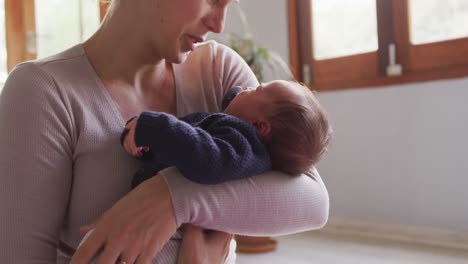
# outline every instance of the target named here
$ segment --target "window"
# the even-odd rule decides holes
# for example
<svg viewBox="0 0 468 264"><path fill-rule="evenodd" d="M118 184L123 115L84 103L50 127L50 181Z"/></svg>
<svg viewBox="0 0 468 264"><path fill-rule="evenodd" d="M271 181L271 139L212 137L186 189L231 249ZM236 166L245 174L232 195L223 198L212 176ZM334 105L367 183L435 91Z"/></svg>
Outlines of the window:
<svg viewBox="0 0 468 264"><path fill-rule="evenodd" d="M96 0L35 0L36 31L35 35L37 48L37 57L40 58L51 55L55 53L70 47L88 38L97 28L99 24L99 6Z"/></svg>
<svg viewBox="0 0 468 264"><path fill-rule="evenodd" d="M415 72L447 67L457 68L468 65L468 32L467 28L468 22L468 2L465 0L427 0L423 1L419 0L399 0L396 7L400 9L406 14L404 21L408 28L409 33L397 35L397 41L402 48L402 52L407 55L401 59L409 71Z"/></svg>
<svg viewBox="0 0 468 264"><path fill-rule="evenodd" d="M467 37L468 35L468 27L465 25L468 21L468 2L465 0L446 1L430 0L409 0L410 38L412 44L424 44Z"/></svg>
<svg viewBox="0 0 468 264"><path fill-rule="evenodd" d="M5 22L5 4L4 0L0 0L0 92L6 79L7 73L7 62L6 57L7 59L6 43Z"/></svg>
<svg viewBox="0 0 468 264"><path fill-rule="evenodd" d="M70 47L83 41L89 37L97 28L107 5L97 0L0 0L1 7L0 20L0 31L5 38L0 38L0 79L1 74L11 70L14 66L22 61L45 57ZM3 66L6 57L6 70Z"/></svg>
<svg viewBox="0 0 468 264"><path fill-rule="evenodd" d="M340 0L329 0L325 1L312 1L312 26L315 26L313 32L313 55L316 60L320 60L360 54L370 52L374 52L378 49L377 34L376 6L375 0L346 1Z"/></svg>
<svg viewBox="0 0 468 264"><path fill-rule="evenodd" d="M288 0L289 29L290 33L290 55L293 71L298 79L310 85L316 90L342 89L346 88L372 86L464 76L468 76L468 12L468 1L463 0L305 0Z"/></svg>

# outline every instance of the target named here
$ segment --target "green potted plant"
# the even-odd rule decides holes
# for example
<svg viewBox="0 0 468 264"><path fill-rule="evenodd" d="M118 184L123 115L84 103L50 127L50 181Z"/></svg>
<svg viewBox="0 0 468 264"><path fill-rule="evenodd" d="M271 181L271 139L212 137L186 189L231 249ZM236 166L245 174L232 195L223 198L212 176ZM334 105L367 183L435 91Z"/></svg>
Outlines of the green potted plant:
<svg viewBox="0 0 468 264"><path fill-rule="evenodd" d="M254 40L252 36L252 32L245 14L239 6L237 7L238 13L243 29L243 34L229 33L222 35L219 41L229 46L243 58L254 72L259 82L263 82L265 77L266 73L271 73L272 77L276 79L293 80L293 75L288 65L281 57L281 56L274 51L270 49L259 46Z"/></svg>

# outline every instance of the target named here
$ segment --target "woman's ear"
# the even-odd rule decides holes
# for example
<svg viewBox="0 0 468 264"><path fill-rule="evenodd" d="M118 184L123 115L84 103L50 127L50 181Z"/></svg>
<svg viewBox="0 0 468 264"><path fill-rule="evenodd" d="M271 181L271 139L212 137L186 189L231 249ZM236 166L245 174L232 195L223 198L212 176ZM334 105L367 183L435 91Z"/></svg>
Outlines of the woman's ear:
<svg viewBox="0 0 468 264"><path fill-rule="evenodd" d="M260 138L260 139L265 140L269 139L271 130L271 123L265 120L257 120L253 122L253 126L255 127Z"/></svg>

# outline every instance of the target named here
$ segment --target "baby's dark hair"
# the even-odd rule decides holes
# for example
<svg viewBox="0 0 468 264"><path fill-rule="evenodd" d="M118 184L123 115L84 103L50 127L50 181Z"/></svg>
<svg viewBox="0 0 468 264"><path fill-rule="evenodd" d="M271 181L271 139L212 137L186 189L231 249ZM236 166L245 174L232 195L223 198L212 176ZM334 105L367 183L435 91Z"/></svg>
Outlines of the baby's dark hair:
<svg viewBox="0 0 468 264"><path fill-rule="evenodd" d="M286 98L276 101L273 106L273 110L268 118L271 125L270 135L267 141L265 142L271 157L273 169L284 172L291 175L297 175L305 173L314 165L318 162L326 150L330 140L332 132L326 113L312 92L305 86L295 82L290 83L299 89L303 90L305 99L303 105Z"/></svg>

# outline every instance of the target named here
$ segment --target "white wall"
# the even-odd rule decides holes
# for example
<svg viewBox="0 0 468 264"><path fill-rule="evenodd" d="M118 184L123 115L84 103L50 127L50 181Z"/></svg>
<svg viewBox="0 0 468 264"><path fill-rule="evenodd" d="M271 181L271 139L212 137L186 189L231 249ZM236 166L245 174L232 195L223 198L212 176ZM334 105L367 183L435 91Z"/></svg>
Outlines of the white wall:
<svg viewBox="0 0 468 264"><path fill-rule="evenodd" d="M424 225L429 227L468 230L468 117L468 78L369 89L360 89L323 93L319 93L319 98L328 111L335 131L335 135L330 150L318 167L329 190L331 198L331 217L352 218L396 224ZM284 58L288 60L287 14L287 0L242 0L240 5L245 10L257 41L264 46L278 51ZM240 30L234 11L230 13L227 19L226 31L236 32Z"/></svg>
<svg viewBox="0 0 468 264"><path fill-rule="evenodd" d="M288 48L288 40L287 36L288 32L287 15L287 0L275 0L271 1L267 0L241 0L239 5L246 15L256 40L260 45L276 51L285 59L289 59ZM226 22L225 32L234 32L239 33L244 32L237 13L237 6L229 9Z"/></svg>

